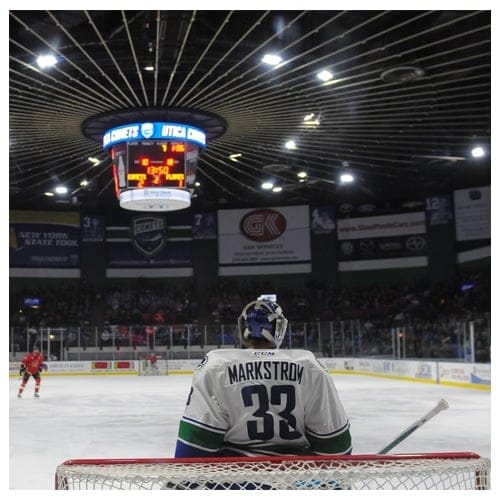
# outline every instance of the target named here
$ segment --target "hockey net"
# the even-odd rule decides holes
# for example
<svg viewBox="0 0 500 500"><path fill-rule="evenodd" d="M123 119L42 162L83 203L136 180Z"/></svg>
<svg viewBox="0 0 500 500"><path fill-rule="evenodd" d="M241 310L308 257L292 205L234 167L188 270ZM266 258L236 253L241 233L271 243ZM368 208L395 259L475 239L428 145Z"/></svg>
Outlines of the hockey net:
<svg viewBox="0 0 500 500"><path fill-rule="evenodd" d="M137 373L141 376L167 375L168 375L168 360L165 358L161 358L159 357L156 363L152 364L150 360L144 359L138 359L138 368Z"/></svg>
<svg viewBox="0 0 500 500"><path fill-rule="evenodd" d="M301 457L297 456L200 459L92 459L68 460L57 467L55 478L55 489L76 490L250 490L319 490L323 489L342 490L490 490L490 461L472 452L403 455L366 455Z"/></svg>

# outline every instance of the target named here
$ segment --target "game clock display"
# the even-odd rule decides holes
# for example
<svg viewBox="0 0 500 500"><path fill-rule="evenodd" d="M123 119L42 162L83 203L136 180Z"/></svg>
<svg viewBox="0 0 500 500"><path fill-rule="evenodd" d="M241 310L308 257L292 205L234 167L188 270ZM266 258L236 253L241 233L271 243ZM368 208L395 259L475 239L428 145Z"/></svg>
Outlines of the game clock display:
<svg viewBox="0 0 500 500"><path fill-rule="evenodd" d="M186 144L182 141L132 141L127 143L127 163L128 167L126 177L126 188L159 187L171 187L184 188L186 184L185 160L186 156Z"/></svg>

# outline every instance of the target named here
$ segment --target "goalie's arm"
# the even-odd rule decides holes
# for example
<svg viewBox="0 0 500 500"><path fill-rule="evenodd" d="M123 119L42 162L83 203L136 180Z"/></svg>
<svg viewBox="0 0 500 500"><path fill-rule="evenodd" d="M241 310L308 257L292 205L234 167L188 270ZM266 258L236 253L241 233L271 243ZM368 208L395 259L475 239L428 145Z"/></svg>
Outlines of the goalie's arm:
<svg viewBox="0 0 500 500"><path fill-rule="evenodd" d="M23 362L22 364L21 362L19 370L19 374L20 376L24 375L24 374L26 371L26 366Z"/></svg>
<svg viewBox="0 0 500 500"><path fill-rule="evenodd" d="M316 360L310 374L313 376L313 384L307 392L310 396L310 400L307 406L305 421L305 433L314 454L350 454L352 450L352 439L350 431L350 424L344 408L341 402L336 388L330 375Z"/></svg>
<svg viewBox="0 0 500 500"><path fill-rule="evenodd" d="M175 458L198 457L209 457L220 456L220 451L223 444L228 425L226 418L222 415L220 406L216 399L213 389L215 383L204 370L210 362L208 354L197 368L193 376L191 388L187 400L183 416L180 421L175 452Z"/></svg>

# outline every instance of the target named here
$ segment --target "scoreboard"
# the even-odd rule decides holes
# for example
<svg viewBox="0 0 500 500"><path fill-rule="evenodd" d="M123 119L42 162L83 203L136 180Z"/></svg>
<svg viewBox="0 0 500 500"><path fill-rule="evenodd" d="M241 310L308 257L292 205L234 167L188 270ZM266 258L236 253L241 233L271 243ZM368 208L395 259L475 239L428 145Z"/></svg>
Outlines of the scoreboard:
<svg viewBox="0 0 500 500"><path fill-rule="evenodd" d="M190 206L190 194L194 188L199 149L204 146L204 136L198 129L177 124L157 123L148 123L123 126L106 132L104 140L111 155L116 198L120 200L120 205L124 208L135 210L153 211L176 210Z"/></svg>
<svg viewBox="0 0 500 500"><path fill-rule="evenodd" d="M127 143L128 170L127 175L127 188L158 187L175 187L182 188L186 187L186 175L185 171L186 149L186 144L183 142L165 141L137 141Z"/></svg>

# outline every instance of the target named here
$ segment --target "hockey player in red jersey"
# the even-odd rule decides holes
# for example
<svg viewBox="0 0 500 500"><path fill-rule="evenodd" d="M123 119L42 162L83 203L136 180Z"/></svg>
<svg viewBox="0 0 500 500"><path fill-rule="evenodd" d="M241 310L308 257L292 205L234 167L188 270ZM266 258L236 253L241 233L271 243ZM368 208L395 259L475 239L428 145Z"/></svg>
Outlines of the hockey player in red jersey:
<svg viewBox="0 0 500 500"><path fill-rule="evenodd" d="M156 365L157 361L157 356L155 352L151 352L147 357L146 359L149 361L150 361L151 365Z"/></svg>
<svg viewBox="0 0 500 500"><path fill-rule="evenodd" d="M148 367L153 373L157 375L159 374L158 369L157 362L158 358L155 352L151 352L151 353L147 355L146 359L148 363Z"/></svg>
<svg viewBox="0 0 500 500"><path fill-rule="evenodd" d="M43 355L37 347L34 347L30 353L26 354L21 363L19 373L23 377L16 397L21 398L23 392L31 375L35 381L35 389L34 396L38 398L40 389L41 379L40 373L43 369L47 370L47 365L44 361Z"/></svg>

